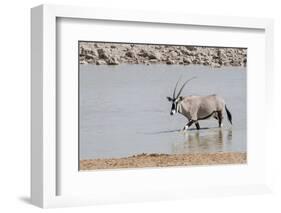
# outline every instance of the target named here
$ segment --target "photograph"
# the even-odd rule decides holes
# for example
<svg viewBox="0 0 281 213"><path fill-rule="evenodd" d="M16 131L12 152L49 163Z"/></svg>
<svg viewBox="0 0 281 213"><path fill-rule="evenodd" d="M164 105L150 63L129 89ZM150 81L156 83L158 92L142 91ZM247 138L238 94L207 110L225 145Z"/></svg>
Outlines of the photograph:
<svg viewBox="0 0 281 213"><path fill-rule="evenodd" d="M243 164L247 164L247 47L228 47L164 44L136 43L125 43L98 41L78 41L78 123L79 171L110 169L140 168L201 166Z"/></svg>

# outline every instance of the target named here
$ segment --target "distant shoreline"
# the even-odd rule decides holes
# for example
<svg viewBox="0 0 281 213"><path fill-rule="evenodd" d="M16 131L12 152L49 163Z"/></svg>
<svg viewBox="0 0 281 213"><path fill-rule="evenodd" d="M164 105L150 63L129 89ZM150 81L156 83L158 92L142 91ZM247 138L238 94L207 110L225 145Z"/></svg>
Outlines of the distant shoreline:
<svg viewBox="0 0 281 213"><path fill-rule="evenodd" d="M232 164L245 164L247 161L247 154L244 152L233 152L223 153L220 152L216 153L204 153L182 154L143 154L126 157L120 158L103 159L87 160L80 160L80 170L110 169L127 168L134 168L157 167L185 166L200 165L209 165Z"/></svg>
<svg viewBox="0 0 281 213"><path fill-rule="evenodd" d="M188 46L168 45L157 45L135 44L105 43L95 42L79 42L79 64L111 65L128 64L144 64L148 65L153 64L164 64L171 65L175 64L186 65L202 65L214 67L216 68L228 66L243 67L247 66L247 48L227 48L205 47Z"/></svg>

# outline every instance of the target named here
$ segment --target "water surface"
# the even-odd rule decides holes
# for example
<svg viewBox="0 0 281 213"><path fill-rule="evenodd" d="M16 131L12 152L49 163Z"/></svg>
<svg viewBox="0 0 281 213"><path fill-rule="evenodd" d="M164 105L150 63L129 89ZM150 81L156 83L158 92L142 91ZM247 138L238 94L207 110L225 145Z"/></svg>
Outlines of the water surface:
<svg viewBox="0 0 281 213"><path fill-rule="evenodd" d="M129 156L142 153L165 153L169 154L178 153L227 152L246 151L246 69L237 67L213 68L202 66L160 65L126 65L110 66L80 65L80 136L79 140L80 150L80 159L113 158ZM230 125L225 116L223 129L217 128L218 122L213 119L200 121L201 130L190 129L185 133L180 131L188 121L180 113L170 117L171 104L167 101L166 96L172 96L174 86L181 75L183 81L194 76L198 78L189 83L185 88L182 95L203 95L216 94L223 97L233 116L233 126Z"/></svg>

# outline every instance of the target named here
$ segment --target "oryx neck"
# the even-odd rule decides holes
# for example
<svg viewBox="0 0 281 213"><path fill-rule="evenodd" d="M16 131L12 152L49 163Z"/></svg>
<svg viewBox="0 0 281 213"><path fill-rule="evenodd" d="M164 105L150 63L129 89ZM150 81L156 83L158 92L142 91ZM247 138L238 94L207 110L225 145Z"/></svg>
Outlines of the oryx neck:
<svg viewBox="0 0 281 213"><path fill-rule="evenodd" d="M182 114L182 103L181 102L177 104L177 112L181 114Z"/></svg>

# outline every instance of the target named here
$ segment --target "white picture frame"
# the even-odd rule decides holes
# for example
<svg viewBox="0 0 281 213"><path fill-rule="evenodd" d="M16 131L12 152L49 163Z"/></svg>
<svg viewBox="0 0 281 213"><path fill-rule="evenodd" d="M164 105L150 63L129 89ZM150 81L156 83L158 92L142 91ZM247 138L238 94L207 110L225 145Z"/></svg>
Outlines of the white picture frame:
<svg viewBox="0 0 281 213"><path fill-rule="evenodd" d="M102 193L102 188L97 190L101 194L90 195L86 194L72 195L59 194L59 184L62 184L59 175L62 169L58 164L59 156L57 141L57 105L58 99L57 90L59 82L57 78L57 26L57 22L59 18L70 19L112 21L142 23L151 23L155 25L165 25L168 30L174 26L195 26L225 29L229 31L236 29L250 29L262 31L264 35L264 67L261 75L265 76L264 83L265 87L260 89L265 95L263 107L269 107L269 115L273 115L273 98L271 94L273 78L273 21L269 19L207 16L199 15L154 13L145 11L127 11L107 9L66 6L42 5L31 9L31 55L32 59L31 68L31 80L32 84L31 93L32 100L31 107L31 200L33 204L44 208L51 207L85 205L89 205L103 203L126 202L132 201L176 199L181 198L204 196L263 193L270 192L271 180L269 153L264 149L260 150L264 164L258 172L264 172L264 176L251 184L249 182L219 185L220 186L200 187L196 182L193 188L179 188L171 184L161 190L156 188L147 194L134 193L130 184L131 191L124 191L122 196L115 192L110 197L110 192ZM127 172L115 171L100 171L106 175L119 175L125 185L131 174L144 175L152 172L156 176L169 176L171 182L177 181L176 176L168 174L184 171L181 167L172 170L164 169L148 169L138 170L136 174L131 170ZM269 146L270 137L270 133L275 128L268 128L273 116L267 116L265 123L265 142L261 142L263 148ZM208 174L209 170L203 166L198 174ZM228 172L235 172L235 168L227 168ZM72 161L77 160L74 155ZM75 180L70 177L70 181ZM96 175L92 172L91 176ZM215 169L219 171L220 167Z"/></svg>

